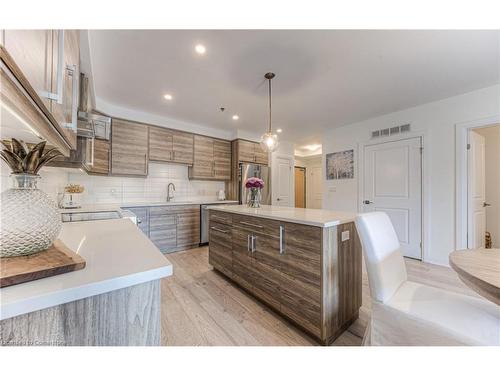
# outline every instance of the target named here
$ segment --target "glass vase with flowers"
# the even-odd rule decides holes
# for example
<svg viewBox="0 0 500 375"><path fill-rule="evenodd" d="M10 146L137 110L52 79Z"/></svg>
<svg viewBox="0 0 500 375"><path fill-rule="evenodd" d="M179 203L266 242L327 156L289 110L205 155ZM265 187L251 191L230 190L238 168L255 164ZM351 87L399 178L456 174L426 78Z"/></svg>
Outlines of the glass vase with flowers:
<svg viewBox="0 0 500 375"><path fill-rule="evenodd" d="M247 203L248 207L255 208L259 208L261 199L261 190L264 186L264 182L262 179L255 177L249 177L245 183L245 187L249 190L249 194L247 194L248 199Z"/></svg>

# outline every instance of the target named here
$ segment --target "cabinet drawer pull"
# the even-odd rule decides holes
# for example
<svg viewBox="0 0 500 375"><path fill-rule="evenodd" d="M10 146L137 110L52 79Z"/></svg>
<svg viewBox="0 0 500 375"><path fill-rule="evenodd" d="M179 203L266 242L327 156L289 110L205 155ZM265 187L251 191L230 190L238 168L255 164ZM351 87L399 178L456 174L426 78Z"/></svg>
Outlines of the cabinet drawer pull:
<svg viewBox="0 0 500 375"><path fill-rule="evenodd" d="M284 235L284 229L283 225L280 225L280 232L279 230L280 236L280 255L284 254L285 252Z"/></svg>
<svg viewBox="0 0 500 375"><path fill-rule="evenodd" d="M255 224L250 223L243 221L241 221L240 224L246 225L261 229L263 228L263 226Z"/></svg>
<svg viewBox="0 0 500 375"><path fill-rule="evenodd" d="M220 229L216 227L211 227L210 229L223 233L228 234L229 232L230 231Z"/></svg>
<svg viewBox="0 0 500 375"><path fill-rule="evenodd" d="M249 253L250 249L250 235L247 235L247 250Z"/></svg>
<svg viewBox="0 0 500 375"><path fill-rule="evenodd" d="M257 237L253 235L251 237L251 251L253 254L256 250L256 241Z"/></svg>

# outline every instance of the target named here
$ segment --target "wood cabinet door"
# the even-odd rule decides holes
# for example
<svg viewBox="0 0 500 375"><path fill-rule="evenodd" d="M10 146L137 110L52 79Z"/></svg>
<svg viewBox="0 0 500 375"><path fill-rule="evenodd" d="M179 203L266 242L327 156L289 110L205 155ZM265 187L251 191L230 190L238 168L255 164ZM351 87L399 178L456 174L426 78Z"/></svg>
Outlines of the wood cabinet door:
<svg viewBox="0 0 500 375"><path fill-rule="evenodd" d="M231 180L231 160L232 158L231 143L228 141L214 139L214 177L218 180Z"/></svg>
<svg viewBox="0 0 500 375"><path fill-rule="evenodd" d="M4 29L4 46L33 88L39 96L43 104L50 110L50 101L47 96L52 87L52 30L12 30Z"/></svg>
<svg viewBox="0 0 500 375"><path fill-rule="evenodd" d="M123 120L113 119L112 128L111 153L112 158L111 165L111 174L132 175L143 176L147 175L148 159L148 129L146 125L131 122Z"/></svg>
<svg viewBox="0 0 500 375"><path fill-rule="evenodd" d="M164 129L150 126L149 129L149 160L154 161L165 161L165 162L173 160L173 134L172 130L168 129Z"/></svg>
<svg viewBox="0 0 500 375"><path fill-rule="evenodd" d="M194 206L184 206L177 211L177 247L181 248L182 247L194 246L200 244L200 208L199 204Z"/></svg>
<svg viewBox="0 0 500 375"><path fill-rule="evenodd" d="M261 148L260 144L256 143L255 145L254 143L254 148L255 162L259 164L266 165L268 165L268 153Z"/></svg>
<svg viewBox="0 0 500 375"><path fill-rule="evenodd" d="M231 278L232 275L232 230L230 225L222 224L211 220L209 230L209 264Z"/></svg>
<svg viewBox="0 0 500 375"><path fill-rule="evenodd" d="M109 141L104 140L100 139L93 139L94 145L93 155L90 160L93 158L93 165L89 166L89 171L93 173L105 174L109 174L110 158L110 145Z"/></svg>
<svg viewBox="0 0 500 375"><path fill-rule="evenodd" d="M177 248L177 215L175 212L163 214L155 214L150 208L149 227L149 235L152 242L163 252L167 253Z"/></svg>
<svg viewBox="0 0 500 375"><path fill-rule="evenodd" d="M52 92L56 93L58 90L58 80L62 79L63 84L62 97L62 102L55 101L51 101L51 105L50 110L60 127L66 139L75 150L76 148L77 126L76 122L79 88L79 62L80 58L79 51L79 30L53 30L52 77ZM63 66L59 66L59 56L61 47L63 50ZM59 35L63 32L64 45L59 45L60 40Z"/></svg>
<svg viewBox="0 0 500 375"><path fill-rule="evenodd" d="M198 135L194 135L194 158L193 165L191 171L191 178L207 179L211 179L215 177L214 170L214 139L212 138Z"/></svg>
<svg viewBox="0 0 500 375"><path fill-rule="evenodd" d="M275 236L254 233L253 268L254 273L253 278L253 293L260 298L278 310L280 309L280 286L282 279L280 269L280 244L279 233Z"/></svg>
<svg viewBox="0 0 500 375"><path fill-rule="evenodd" d="M173 131L173 161L179 163L191 165L193 164L194 142L194 138L193 134L176 131Z"/></svg>
<svg viewBox="0 0 500 375"><path fill-rule="evenodd" d="M252 163L255 162L255 154L254 143L249 141L239 139L237 142L238 142L238 161L243 162L248 162Z"/></svg>
<svg viewBox="0 0 500 375"><path fill-rule="evenodd" d="M286 222L284 226L284 252L281 256L281 268L282 278L280 286L281 298L281 311L292 318L295 322L317 336L321 336L321 260L322 238L321 228Z"/></svg>
<svg viewBox="0 0 500 375"><path fill-rule="evenodd" d="M253 288L254 279L253 264L253 258L249 246L252 233L250 230L237 226L233 225L232 229L233 269L233 279L246 289L252 292Z"/></svg>

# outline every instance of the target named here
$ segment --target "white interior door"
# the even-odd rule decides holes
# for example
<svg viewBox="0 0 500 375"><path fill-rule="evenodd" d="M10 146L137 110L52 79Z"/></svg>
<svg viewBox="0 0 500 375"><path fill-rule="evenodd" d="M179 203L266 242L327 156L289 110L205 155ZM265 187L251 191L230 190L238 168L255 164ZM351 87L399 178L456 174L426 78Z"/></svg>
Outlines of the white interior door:
<svg viewBox="0 0 500 375"><path fill-rule="evenodd" d="M309 201L307 207L310 208L316 208L318 209L322 207L322 175L321 171L323 170L321 166L316 167L312 167L308 169L308 194Z"/></svg>
<svg viewBox="0 0 500 375"><path fill-rule="evenodd" d="M293 160L286 157L276 156L274 160L275 160L273 167L275 173L275 177L273 183L273 192L274 200L273 204L280 206L290 206L294 205L293 174Z"/></svg>
<svg viewBox="0 0 500 375"><path fill-rule="evenodd" d="M481 135L473 131L469 131L469 142L470 146L468 156L468 242L468 248L480 248L485 246L486 216L486 210L485 205L486 201L485 170L485 138Z"/></svg>
<svg viewBox="0 0 500 375"><path fill-rule="evenodd" d="M365 146L364 151L364 185L363 206L365 212L376 211L382 211L387 213L391 220L399 239L403 255L411 258L422 259L422 253L421 247L422 235L421 210L422 188L421 159L421 137Z"/></svg>

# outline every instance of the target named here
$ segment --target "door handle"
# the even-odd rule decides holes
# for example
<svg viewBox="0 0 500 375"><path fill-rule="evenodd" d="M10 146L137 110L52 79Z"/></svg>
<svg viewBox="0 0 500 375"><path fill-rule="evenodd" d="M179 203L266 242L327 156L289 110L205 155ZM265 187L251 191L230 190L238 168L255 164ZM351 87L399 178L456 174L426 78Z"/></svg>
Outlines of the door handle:
<svg viewBox="0 0 500 375"><path fill-rule="evenodd" d="M492 205L486 202L483 202L483 207L488 207Z"/></svg>
<svg viewBox="0 0 500 375"><path fill-rule="evenodd" d="M253 235L249 238L251 238L251 253L254 253L256 250L255 245L256 239L257 237Z"/></svg>
<svg viewBox="0 0 500 375"><path fill-rule="evenodd" d="M373 201L368 200L364 200L363 203L366 204L373 204Z"/></svg>
<svg viewBox="0 0 500 375"><path fill-rule="evenodd" d="M280 239L280 255L284 254L285 252L284 235L284 226L282 225L280 225L280 233L279 231Z"/></svg>

